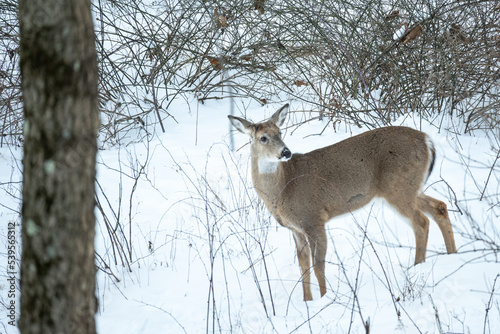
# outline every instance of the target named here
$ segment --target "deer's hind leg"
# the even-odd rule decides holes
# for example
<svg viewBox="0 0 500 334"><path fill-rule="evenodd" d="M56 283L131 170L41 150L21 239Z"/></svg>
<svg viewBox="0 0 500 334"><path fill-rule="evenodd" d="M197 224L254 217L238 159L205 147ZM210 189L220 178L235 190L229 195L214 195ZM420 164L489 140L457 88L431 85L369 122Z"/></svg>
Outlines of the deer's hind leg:
<svg viewBox="0 0 500 334"><path fill-rule="evenodd" d="M313 300L312 296L310 282L310 261L311 253L309 245L306 238L302 233L293 230L293 236L295 241L297 252L298 259L302 274L303 296L304 301Z"/></svg>
<svg viewBox="0 0 500 334"><path fill-rule="evenodd" d="M413 212L407 216L411 218L411 219L416 241L415 265L425 261L428 240L429 228L429 220L420 209L414 208Z"/></svg>
<svg viewBox="0 0 500 334"><path fill-rule="evenodd" d="M406 194L402 193L398 198L396 193L391 196L387 196L386 198L390 204L394 207L404 216L410 219L411 221L415 237L416 246L415 259L414 265L425 261L429 229L429 220L418 206L415 200L415 197L410 194Z"/></svg>
<svg viewBox="0 0 500 334"><path fill-rule="evenodd" d="M429 220L421 210L417 208L416 204L409 204L405 208L397 207L399 212L410 219L411 221L415 237L416 246L415 257L415 265L425 261L426 255L427 246L429 230Z"/></svg>
<svg viewBox="0 0 500 334"><path fill-rule="evenodd" d="M445 203L422 193L418 196L417 203L418 207L423 211L431 215L438 225L442 233L448 254L457 252L451 223L449 219L447 208Z"/></svg>

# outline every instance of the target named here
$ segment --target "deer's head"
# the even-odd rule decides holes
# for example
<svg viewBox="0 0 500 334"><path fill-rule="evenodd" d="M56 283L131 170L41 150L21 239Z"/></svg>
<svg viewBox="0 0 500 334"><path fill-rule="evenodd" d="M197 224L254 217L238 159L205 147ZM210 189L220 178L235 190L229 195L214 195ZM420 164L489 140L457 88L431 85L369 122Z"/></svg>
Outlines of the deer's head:
<svg viewBox="0 0 500 334"><path fill-rule="evenodd" d="M285 122L288 111L289 105L286 104L273 114L271 118L268 121L260 123L254 123L238 117L228 116L233 126L241 132L250 136L252 141L252 152L253 158L257 158L259 163L259 170L262 165L263 169L260 172L269 172L269 168L281 161L286 161L290 159L292 154L283 141L281 137L281 133L280 129ZM267 171L265 170L267 165Z"/></svg>

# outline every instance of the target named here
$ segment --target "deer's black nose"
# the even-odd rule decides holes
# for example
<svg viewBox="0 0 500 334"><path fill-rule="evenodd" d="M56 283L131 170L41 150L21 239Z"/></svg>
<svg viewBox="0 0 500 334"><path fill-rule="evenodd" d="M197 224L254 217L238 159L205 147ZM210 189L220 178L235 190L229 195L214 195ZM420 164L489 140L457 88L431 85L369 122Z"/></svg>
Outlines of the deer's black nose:
<svg viewBox="0 0 500 334"><path fill-rule="evenodd" d="M282 152L281 154L282 156L283 157L287 159L291 158L292 153L291 152L288 148L285 147Z"/></svg>

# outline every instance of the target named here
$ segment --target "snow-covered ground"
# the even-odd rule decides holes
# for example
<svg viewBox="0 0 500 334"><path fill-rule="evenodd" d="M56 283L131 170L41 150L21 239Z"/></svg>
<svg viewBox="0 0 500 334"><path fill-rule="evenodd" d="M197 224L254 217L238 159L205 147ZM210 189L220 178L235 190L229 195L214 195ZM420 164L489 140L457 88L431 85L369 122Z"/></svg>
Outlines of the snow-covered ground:
<svg viewBox="0 0 500 334"><path fill-rule="evenodd" d="M437 225L431 222L426 263L414 267L414 237L410 225L384 202L376 201L355 213L332 220L327 226L328 244L326 271L328 293L321 299L317 286L313 291L314 301L303 302L299 268L291 232L276 223L257 198L251 184L248 137L234 131L236 152L230 150L229 105L226 101L212 101L203 105L179 100L168 111L177 118L165 120L166 133L156 132L150 139L122 146L104 147L98 158L98 199L103 211L95 210L98 218L96 244L99 269L97 291L99 302L97 324L99 333L200 333L204 332L265 333L365 333L364 323L369 322L371 333L500 333L500 287L498 255L500 242L499 219L499 160L493 168L499 147L498 140L481 132L470 135L457 135L451 119L435 120L441 129L416 119L406 118L393 122L421 129L432 137L438 152L435 168L426 186L426 193L448 204L459 254L446 255L443 239ZM17 197L19 184L4 184L21 179L20 164L21 149L3 146L0 150L0 303L9 303L6 267L8 222L19 222ZM315 121L285 130L285 141L292 152L304 152L334 143L367 130L340 122L335 130L330 126L320 135L327 121ZM258 121L270 116L279 105L262 107L237 104L236 113ZM0 307L0 332L18 333L9 323L8 313ZM113 247L109 237L113 229L121 247ZM292 113L288 124L301 121L301 113ZM292 111L303 107L292 102ZM17 226L18 251L21 227ZM103 216L110 222L107 229ZM131 246L132 261L128 258Z"/></svg>

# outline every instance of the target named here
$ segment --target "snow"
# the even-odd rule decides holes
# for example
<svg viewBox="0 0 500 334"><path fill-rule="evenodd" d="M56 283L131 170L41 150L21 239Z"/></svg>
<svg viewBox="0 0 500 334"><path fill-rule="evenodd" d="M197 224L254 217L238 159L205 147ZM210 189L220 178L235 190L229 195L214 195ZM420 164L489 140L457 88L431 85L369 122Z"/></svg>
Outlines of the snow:
<svg viewBox="0 0 500 334"><path fill-rule="evenodd" d="M401 39L407 30L407 27L405 26L401 26L393 35L393 40L398 41Z"/></svg>
<svg viewBox="0 0 500 334"><path fill-rule="evenodd" d="M432 220L426 262L413 267L414 237L410 225L384 201L377 200L355 213L336 218L327 225L328 245L326 272L328 293L320 299L318 286L313 289L314 301L303 302L299 268L292 234L273 220L252 189L247 136L234 131L236 152L230 150L230 135L227 117L230 104L226 101L210 101L202 105L194 101L177 100L169 107L178 124L171 118L165 121L166 133L154 133L149 140L120 146L103 146L98 155L98 199L112 226L124 232L117 237L123 244L123 262L130 261L125 239L132 235L132 261L123 267L119 256L115 266L112 245L101 213L97 210L96 249L103 261L97 261L99 269L96 293L99 299L99 309L96 317L98 333L199 333L203 332L248 333L365 333L364 322L370 322L370 333L500 333L498 248L499 182L498 165L492 169L498 149L498 140L482 132L466 135L456 135L454 119L446 119L441 129L422 121L422 128L434 141L438 154L434 171L426 185L426 193L447 203L459 254L447 255L440 231ZM20 180L20 148L4 147L0 150L0 241L0 299L3 304L9 302L5 269L7 222L20 220L18 213L5 208L19 209L19 184L7 186L6 182ZM284 140L292 152L304 152L334 143L367 130L342 123L335 131L330 127L319 136L327 121L316 121L286 129ZM279 106L275 105L263 107L237 105L236 116L247 114L254 122L269 117ZM0 309L1 333L18 333L17 329L9 325L6 311ZM420 128L421 119L403 118L392 124ZM298 120L292 100L290 125Z"/></svg>

